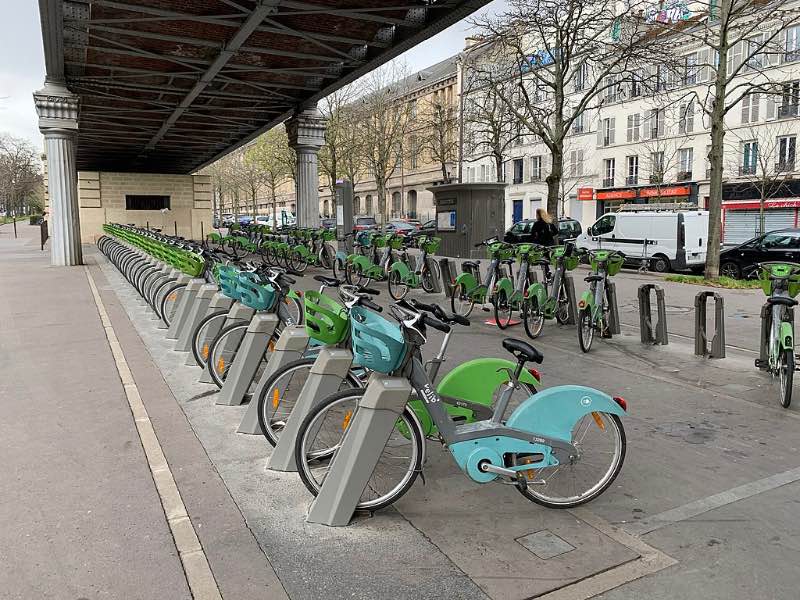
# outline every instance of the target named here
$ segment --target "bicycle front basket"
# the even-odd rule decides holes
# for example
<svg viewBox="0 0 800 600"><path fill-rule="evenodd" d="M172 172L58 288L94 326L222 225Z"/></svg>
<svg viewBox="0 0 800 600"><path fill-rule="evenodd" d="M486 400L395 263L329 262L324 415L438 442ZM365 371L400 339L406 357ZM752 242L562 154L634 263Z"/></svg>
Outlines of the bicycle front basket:
<svg viewBox="0 0 800 600"><path fill-rule="evenodd" d="M238 281L238 268L223 265L218 268L218 282L221 292L226 296L234 300L239 300Z"/></svg>
<svg viewBox="0 0 800 600"><path fill-rule="evenodd" d="M346 309L328 296L317 291L310 290L304 294L304 303L305 325L306 331L311 339L327 345L334 345L342 342L346 337L348 330L348 318Z"/></svg>
<svg viewBox="0 0 800 600"><path fill-rule="evenodd" d="M351 309L351 323L352 349L354 357L354 364L359 365L374 371L384 373L391 373L401 365L405 355L406 348L401 329L376 313L358 306Z"/></svg>
<svg viewBox="0 0 800 600"><path fill-rule="evenodd" d="M623 265L625 260L623 256L619 254L614 254L608 259L608 264L607 271L609 276L613 276L619 273Z"/></svg>
<svg viewBox="0 0 800 600"><path fill-rule="evenodd" d="M438 250L441 244L442 239L439 237L430 237L420 244L421 248L428 254L435 254Z"/></svg>
<svg viewBox="0 0 800 600"><path fill-rule="evenodd" d="M263 311L268 310L273 307L276 297L275 291L271 285L262 283L260 277L253 272L243 271L238 274L238 281L239 301L246 306L258 311Z"/></svg>
<svg viewBox="0 0 800 600"><path fill-rule="evenodd" d="M389 244L392 249L397 250L401 249L403 247L404 241L402 237L398 236L393 236L390 240Z"/></svg>

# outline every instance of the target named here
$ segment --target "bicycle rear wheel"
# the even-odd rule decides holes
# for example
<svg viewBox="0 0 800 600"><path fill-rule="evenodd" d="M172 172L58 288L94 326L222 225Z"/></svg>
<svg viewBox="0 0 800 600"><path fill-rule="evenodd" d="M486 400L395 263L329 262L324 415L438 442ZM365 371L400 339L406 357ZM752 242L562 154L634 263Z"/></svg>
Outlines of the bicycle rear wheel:
<svg viewBox="0 0 800 600"><path fill-rule="evenodd" d="M543 310L541 308L536 297L530 297L523 306L523 320L526 333L531 339L536 339L542 334L545 319Z"/></svg>
<svg viewBox="0 0 800 600"><path fill-rule="evenodd" d="M364 393L364 389L341 391L324 399L305 419L298 432L295 454L296 463L300 477L310 492L316 496L335 458L344 436L358 409L358 404ZM421 427L414 413L407 406L398 419L356 507L357 509L374 511L390 505L399 499L413 484L422 467L424 456L424 441Z"/></svg>
<svg viewBox="0 0 800 600"><path fill-rule="evenodd" d="M222 388L228 372L235 358L250 323L234 323L222 329L213 341L209 350L208 360L209 372L214 383L220 388Z"/></svg>
<svg viewBox="0 0 800 600"><path fill-rule="evenodd" d="M579 456L571 462L541 469L531 469L523 471L529 482L528 488L519 491L532 502L551 508L572 508L593 500L608 489L622 468L626 452L626 437L621 421L617 415L599 412L593 412L581 418L572 430L572 443L578 448ZM513 454L508 459L509 467L536 461L530 455Z"/></svg>
<svg viewBox="0 0 800 600"><path fill-rule="evenodd" d="M467 293L468 291L465 284L459 283L453 287L453 291L451 295L451 308L452 312L464 317L468 317L471 313L474 307L474 299Z"/></svg>
<svg viewBox="0 0 800 600"><path fill-rule="evenodd" d="M555 316L558 323L562 325L568 324L569 318L569 297L567 293L566 286L562 283L558 293Z"/></svg>
<svg viewBox="0 0 800 600"><path fill-rule="evenodd" d="M505 290L501 288L495 296L492 303L494 310L495 321L497 325L501 330L505 330L510 324L513 313L512 305Z"/></svg>
<svg viewBox="0 0 800 600"><path fill-rule="evenodd" d="M228 310L220 310L206 316L198 325L192 335L192 351L195 359L200 366L205 366L210 352L210 346L213 342L213 338L209 332L214 331L219 332L223 327L228 314Z"/></svg>
<svg viewBox="0 0 800 600"><path fill-rule="evenodd" d="M174 317L182 295L186 286L185 282L184 284L176 284L169 288L164 294L160 303L160 309L158 312L165 324L169 327L172 323Z"/></svg>
<svg viewBox="0 0 800 600"><path fill-rule="evenodd" d="M441 270L439 265L435 260L431 259L426 261L426 266L423 270L421 276L421 285L425 292L432 293L435 291L435 281L441 279Z"/></svg>
<svg viewBox="0 0 800 600"><path fill-rule="evenodd" d="M388 290L390 295L394 300L399 301L403 299L408 292L408 285L404 284L401 276L398 271L390 271L388 278Z"/></svg>

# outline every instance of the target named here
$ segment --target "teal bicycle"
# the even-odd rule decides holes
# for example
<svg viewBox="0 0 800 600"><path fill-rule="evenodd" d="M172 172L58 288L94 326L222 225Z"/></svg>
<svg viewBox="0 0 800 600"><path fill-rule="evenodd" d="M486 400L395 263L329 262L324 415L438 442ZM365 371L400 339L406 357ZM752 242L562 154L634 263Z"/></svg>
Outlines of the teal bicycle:
<svg viewBox="0 0 800 600"><path fill-rule="evenodd" d="M793 386L793 376L796 369L796 363L794 347L794 318L793 309L799 303L795 298L800 292L800 265L793 263L765 262L758 265L761 288L767 296L767 304L770 309L766 312L768 336L766 360L756 359L755 363L758 368L764 369L774 377L778 377L780 385L780 402L785 409L791 405Z"/></svg>
<svg viewBox="0 0 800 600"><path fill-rule="evenodd" d="M351 311L352 345L355 362L378 372L406 378L438 428L439 437L460 469L476 483L510 482L528 499L551 508L570 508L589 502L607 490L621 470L626 450L626 438L620 418L628 412L625 400L588 387L572 385L554 387L528 395L506 416L525 373L530 373L528 363L541 363L544 357L527 342L506 337L502 345L515 359L483 358L465 362L448 373L435 388L423 365L420 349L427 339L427 327L448 334L450 317L438 318L403 301L390 307L399 327L373 312L357 307ZM295 449L295 460L302 480L312 494L317 494L357 413L364 389L354 389L331 394L309 413L299 429ZM356 508L374 510L392 504L410 488L424 465L424 442L415 413L407 406L398 420ZM446 414L445 402L472 401L495 397L491 418L459 425Z"/></svg>

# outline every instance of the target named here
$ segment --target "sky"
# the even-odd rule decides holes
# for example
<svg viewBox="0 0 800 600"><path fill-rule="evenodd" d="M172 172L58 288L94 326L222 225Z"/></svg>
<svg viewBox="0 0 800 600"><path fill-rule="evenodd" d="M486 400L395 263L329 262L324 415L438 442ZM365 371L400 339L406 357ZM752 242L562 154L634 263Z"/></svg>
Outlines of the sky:
<svg viewBox="0 0 800 600"><path fill-rule="evenodd" d="M38 131L36 115L31 93L42 87L44 78L44 62L38 8L36 0L0 0L0 13L4 16L0 21L0 56L4 57L0 63L0 132L27 139L37 147L41 147L41 137ZM398 57L411 72L421 70L461 51L470 28L468 21L463 20ZM494 0L478 13L500 11L505 4L504 0Z"/></svg>

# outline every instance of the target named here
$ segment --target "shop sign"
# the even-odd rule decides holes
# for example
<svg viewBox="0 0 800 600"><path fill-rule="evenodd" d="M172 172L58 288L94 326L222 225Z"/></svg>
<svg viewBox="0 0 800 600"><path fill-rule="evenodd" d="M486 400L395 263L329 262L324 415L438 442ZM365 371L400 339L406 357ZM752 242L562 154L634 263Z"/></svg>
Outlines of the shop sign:
<svg viewBox="0 0 800 600"><path fill-rule="evenodd" d="M582 187L577 189L577 199L580 201L589 201L593 200L594 196L594 189L590 187Z"/></svg>
<svg viewBox="0 0 800 600"><path fill-rule="evenodd" d="M685 196L689 196L691 193L689 186L668 186L664 187L643 188L639 190L639 197L664 197Z"/></svg>

